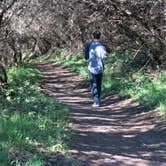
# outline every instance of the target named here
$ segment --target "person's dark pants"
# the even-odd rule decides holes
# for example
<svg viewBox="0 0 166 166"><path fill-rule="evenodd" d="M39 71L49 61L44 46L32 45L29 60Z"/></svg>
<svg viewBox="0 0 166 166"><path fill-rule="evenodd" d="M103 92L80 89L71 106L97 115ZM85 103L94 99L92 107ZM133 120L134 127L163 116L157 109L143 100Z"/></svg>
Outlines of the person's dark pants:
<svg viewBox="0 0 166 166"><path fill-rule="evenodd" d="M94 103L99 104L100 104L100 99L101 91L102 77L103 73L98 74L94 74L89 72L90 81L91 85L91 90L94 101Z"/></svg>

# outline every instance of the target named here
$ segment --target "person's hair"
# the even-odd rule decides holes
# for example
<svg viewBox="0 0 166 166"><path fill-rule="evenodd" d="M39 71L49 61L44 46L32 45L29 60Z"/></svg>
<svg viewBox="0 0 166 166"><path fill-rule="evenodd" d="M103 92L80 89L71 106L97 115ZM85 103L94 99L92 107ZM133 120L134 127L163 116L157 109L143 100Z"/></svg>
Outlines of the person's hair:
<svg viewBox="0 0 166 166"><path fill-rule="evenodd" d="M94 31L93 34L94 39L100 39L101 35L101 32L99 31Z"/></svg>

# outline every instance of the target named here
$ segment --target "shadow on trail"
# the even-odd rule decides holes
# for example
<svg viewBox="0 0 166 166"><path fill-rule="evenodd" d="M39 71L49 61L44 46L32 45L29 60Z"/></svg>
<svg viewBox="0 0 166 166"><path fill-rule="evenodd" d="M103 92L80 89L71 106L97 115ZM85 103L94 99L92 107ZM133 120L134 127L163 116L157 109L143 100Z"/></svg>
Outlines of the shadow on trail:
<svg viewBox="0 0 166 166"><path fill-rule="evenodd" d="M135 102L130 99L126 100L116 95L108 96L103 96L102 101L103 105L99 108L95 109L91 107L92 101L88 86L81 77L67 69L60 66L54 63L48 62L35 65L43 73L42 89L44 93L61 101L71 108L71 112L70 116L73 121L73 129L77 137L71 146L71 152L80 162L80 166L152 166L166 166L166 131L165 124L160 123L160 117L154 116L154 111L146 110Z"/></svg>
<svg viewBox="0 0 166 166"><path fill-rule="evenodd" d="M77 144L72 145L76 156L85 156L80 159L89 165L106 166L127 166L140 165L155 166L157 165L162 166L166 165L166 141L165 137L166 135L166 131L164 127L159 122L159 118L157 121L147 110L144 112L142 107L138 106L130 107L126 106L121 109L106 109L101 111L97 110L85 110L85 109L74 111L73 115L74 119L74 123L79 126L75 131L78 136L79 149ZM113 105L118 101L114 100L116 101L111 104ZM80 127L79 125L83 125Z"/></svg>
<svg viewBox="0 0 166 166"><path fill-rule="evenodd" d="M78 140L79 144L79 148L77 147L78 145L73 145L73 149L75 149L75 153L85 157L81 159L87 162L92 164L88 165L97 165L101 166L110 165L150 165L148 166L155 165L153 166L160 165L165 165L166 161L166 144L165 140L166 130L162 129L158 130L160 126L154 125L146 121L149 121L149 118L145 118L141 120L143 121L135 120L134 121L138 122L134 124L130 122L127 123L127 118L119 117L112 117L117 114L109 111L105 111L107 115L103 116L104 112L102 112L102 117L97 111L90 116L87 114L80 114L81 118L80 120L75 120L74 123L83 125L82 130L78 129L75 131L79 136ZM98 158L108 158L105 164L103 160L101 162ZM137 164L133 163L137 162Z"/></svg>

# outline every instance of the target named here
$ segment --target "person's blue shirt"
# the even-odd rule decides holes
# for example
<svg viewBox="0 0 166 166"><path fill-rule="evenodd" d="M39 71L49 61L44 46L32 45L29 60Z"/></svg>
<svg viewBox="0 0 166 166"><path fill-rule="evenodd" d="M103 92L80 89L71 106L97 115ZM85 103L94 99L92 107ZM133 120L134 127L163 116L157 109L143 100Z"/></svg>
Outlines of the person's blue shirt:
<svg viewBox="0 0 166 166"><path fill-rule="evenodd" d="M88 69L91 73L96 74L102 73L104 70L104 66L103 61L106 57L107 59L107 52L105 47L103 43L99 41L91 41L93 42L89 42L85 44L84 55L86 60L88 60Z"/></svg>

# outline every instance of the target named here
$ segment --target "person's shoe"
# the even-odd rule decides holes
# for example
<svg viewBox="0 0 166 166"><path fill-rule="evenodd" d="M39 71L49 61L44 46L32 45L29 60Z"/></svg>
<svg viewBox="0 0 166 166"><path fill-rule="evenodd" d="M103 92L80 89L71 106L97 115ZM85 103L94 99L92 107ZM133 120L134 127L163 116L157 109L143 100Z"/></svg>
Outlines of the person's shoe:
<svg viewBox="0 0 166 166"><path fill-rule="evenodd" d="M100 105L96 103L95 103L91 106L94 107L99 107Z"/></svg>

